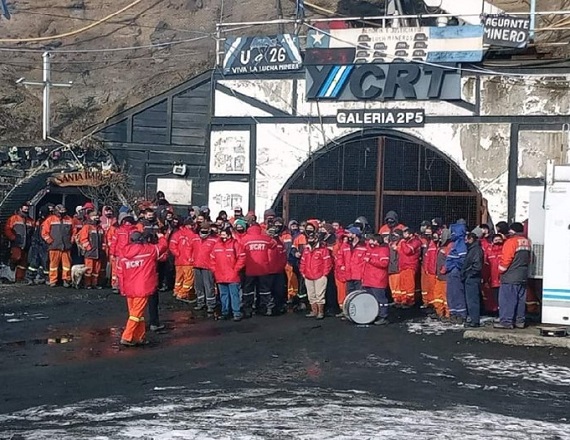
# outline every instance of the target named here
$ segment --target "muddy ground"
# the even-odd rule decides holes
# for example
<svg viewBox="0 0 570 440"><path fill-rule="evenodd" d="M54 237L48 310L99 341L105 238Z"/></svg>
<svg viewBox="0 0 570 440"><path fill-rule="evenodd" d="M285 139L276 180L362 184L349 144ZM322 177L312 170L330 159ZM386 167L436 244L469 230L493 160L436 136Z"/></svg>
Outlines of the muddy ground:
<svg viewBox="0 0 570 440"><path fill-rule="evenodd" d="M162 294L161 314L167 329L159 334L150 334L151 346L136 349L119 347L118 342L126 317L125 300L109 291L83 291L0 285L0 438L21 439L142 438L146 439L195 438L419 438L499 438L570 439L570 353L557 349L514 347L463 341L461 327L446 327L421 316L420 310L400 312L391 309L393 323L386 327L360 327L332 318L318 322L293 313L275 318L257 317L239 323L209 320L202 316L194 316L187 305L175 302L169 294Z"/></svg>

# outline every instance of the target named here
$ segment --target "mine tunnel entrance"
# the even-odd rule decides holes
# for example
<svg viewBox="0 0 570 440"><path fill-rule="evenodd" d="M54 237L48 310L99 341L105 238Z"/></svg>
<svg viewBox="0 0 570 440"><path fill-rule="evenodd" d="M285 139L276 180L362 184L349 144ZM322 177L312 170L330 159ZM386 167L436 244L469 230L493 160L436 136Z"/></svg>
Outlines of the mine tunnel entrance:
<svg viewBox="0 0 570 440"><path fill-rule="evenodd" d="M448 224L463 217L469 225L479 224L481 217L481 194L460 168L439 151L410 137L393 134L359 134L354 137L328 146L312 155L292 176L279 194L273 207L287 219L304 220L310 218L318 218L330 221L338 220L344 225L350 224L359 216L364 215L372 225L378 228L387 212L392 210L397 212L405 224L416 226L423 220L441 217Z"/></svg>

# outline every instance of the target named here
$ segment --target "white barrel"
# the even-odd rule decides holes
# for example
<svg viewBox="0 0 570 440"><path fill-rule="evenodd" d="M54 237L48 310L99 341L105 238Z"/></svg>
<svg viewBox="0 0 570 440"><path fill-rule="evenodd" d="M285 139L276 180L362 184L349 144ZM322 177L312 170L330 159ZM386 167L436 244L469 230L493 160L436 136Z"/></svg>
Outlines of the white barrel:
<svg viewBox="0 0 570 440"><path fill-rule="evenodd" d="M343 305L343 313L349 320L357 324L364 325L373 323L379 315L379 306L375 297L364 290L357 290L359 291L354 291L348 294Z"/></svg>

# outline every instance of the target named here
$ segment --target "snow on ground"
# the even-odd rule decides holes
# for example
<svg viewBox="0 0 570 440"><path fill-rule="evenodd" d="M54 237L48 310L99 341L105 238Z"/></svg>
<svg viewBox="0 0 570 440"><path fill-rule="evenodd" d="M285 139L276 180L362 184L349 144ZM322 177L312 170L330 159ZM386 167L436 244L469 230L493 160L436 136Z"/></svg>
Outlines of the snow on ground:
<svg viewBox="0 0 570 440"><path fill-rule="evenodd" d="M478 358L472 355L457 356L457 359L469 370L481 373L489 377L493 377L503 379L508 378L528 381L551 385L562 386L570 386L570 368L562 366L511 359L490 359Z"/></svg>
<svg viewBox="0 0 570 440"><path fill-rule="evenodd" d="M0 423L8 434L20 439L41 440L45 439L72 440L76 439L119 440L139 439L154 440L189 439L305 439L309 440L336 439L449 439L475 440L489 438L496 440L517 439L545 440L570 438L570 425L543 422L506 416L482 411L476 407L456 406L441 410L417 409L360 391L340 391L317 389L294 391L281 389L259 388L226 392L218 390L195 391L174 389L163 393L149 392L147 399L136 404L127 404L119 398L94 400L63 407L37 407L7 415L0 415Z"/></svg>
<svg viewBox="0 0 570 440"><path fill-rule="evenodd" d="M457 332L466 330L463 325L447 323L443 323L439 320L425 317L427 318L415 319L406 322L407 331L414 334L433 335L438 336L450 331ZM483 326L491 323L493 319L492 317L481 317L481 325Z"/></svg>

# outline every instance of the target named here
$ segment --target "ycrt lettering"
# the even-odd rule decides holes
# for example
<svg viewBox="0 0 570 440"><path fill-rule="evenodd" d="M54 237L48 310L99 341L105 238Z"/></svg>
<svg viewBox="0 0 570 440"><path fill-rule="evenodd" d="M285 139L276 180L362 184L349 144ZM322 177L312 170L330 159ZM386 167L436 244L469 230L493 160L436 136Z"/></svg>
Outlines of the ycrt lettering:
<svg viewBox="0 0 570 440"><path fill-rule="evenodd" d="M379 97L383 92L383 88L373 85L369 85L364 91L364 82L371 76L380 81L386 78L384 71L380 66L374 65L368 65L366 66L362 66L353 73L350 79L350 90L355 97L359 99L373 99Z"/></svg>
<svg viewBox="0 0 570 440"><path fill-rule="evenodd" d="M388 99L393 99L396 97L397 87L401 89L404 98L409 99L416 99L417 96L414 85L419 81L421 73L420 66L410 63L408 64L392 64L388 70L388 74L386 78L385 88L383 98Z"/></svg>
<svg viewBox="0 0 570 440"><path fill-rule="evenodd" d="M313 66L309 65L305 68L307 68L308 73L313 80L313 82L307 94L310 97L317 97L320 89L323 85L334 66Z"/></svg>

